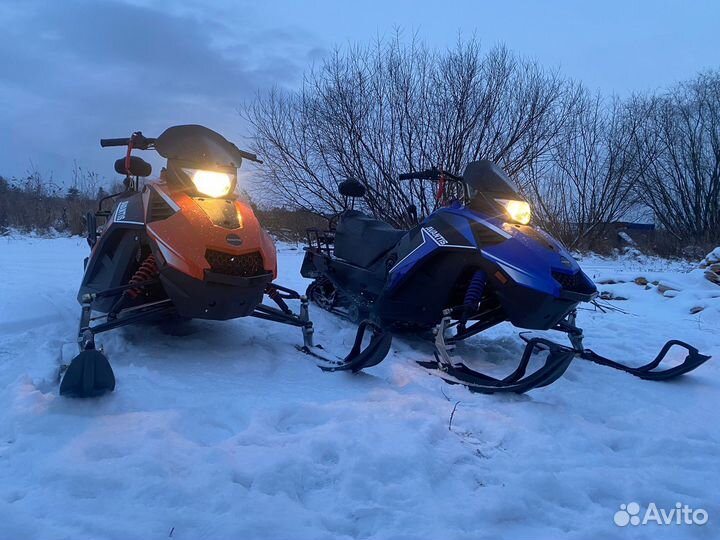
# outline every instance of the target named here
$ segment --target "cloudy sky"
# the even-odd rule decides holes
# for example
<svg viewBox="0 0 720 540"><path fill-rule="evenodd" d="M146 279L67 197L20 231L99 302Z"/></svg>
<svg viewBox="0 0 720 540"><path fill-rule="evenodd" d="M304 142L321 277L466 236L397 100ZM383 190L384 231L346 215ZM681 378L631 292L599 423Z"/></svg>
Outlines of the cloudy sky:
<svg viewBox="0 0 720 540"><path fill-rule="evenodd" d="M360 43L400 30L406 37L416 33L433 47L451 47L459 35L475 35L487 46L503 42L516 52L585 82L591 88L622 95L662 88L708 68L720 69L720 4L717 0L535 1L438 0L282 1L244 2L240 0L0 0L0 176L20 175L33 166L59 180L67 177L75 160L83 167L110 176L118 150L100 150L98 138L119 137L138 129L155 136L170 124L199 123L217 130L240 145L248 133L237 111L258 92L276 85L291 88L299 83L303 71L336 46Z"/></svg>

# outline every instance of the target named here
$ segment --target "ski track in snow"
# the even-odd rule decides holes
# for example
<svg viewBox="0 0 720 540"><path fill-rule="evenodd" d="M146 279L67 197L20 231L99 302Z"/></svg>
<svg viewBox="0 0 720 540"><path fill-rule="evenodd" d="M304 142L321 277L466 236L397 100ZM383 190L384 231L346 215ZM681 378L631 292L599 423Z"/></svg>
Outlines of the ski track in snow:
<svg viewBox="0 0 720 540"><path fill-rule="evenodd" d="M718 415L720 379L720 299L702 285L671 299L632 283L599 286L629 300L614 304L630 313L581 311L578 323L585 328L586 345L605 355L639 363L649 361L668 338L681 338L716 357L682 380L657 384L577 359L559 382L526 395L484 396L442 383L412 363L431 355L429 345L396 338L388 359L362 374L324 373L293 347L302 340L298 329L249 318L226 322L192 321L173 331L156 326L133 327L99 336L119 380L115 393L95 400L60 399L54 379L61 350L70 357L79 311L75 296L88 250L83 238L44 238L17 236L0 238L0 492L0 538L167 538L172 529L172 538L434 538L717 538L720 534L717 489L720 479ZM523 349L516 330L505 323L471 340L456 351L487 369L508 373ZM621 502L672 508L677 501L709 512L706 526L615 526L612 519ZM580 263L594 279L638 276L683 283L687 266L651 259L612 261L591 256ZM355 330L345 322L311 307L318 343L343 356L351 346ZM279 251L280 283L303 290L308 282L299 276L302 248L283 244ZM706 310L692 316L688 309L700 301ZM451 431L448 419L457 401Z"/></svg>

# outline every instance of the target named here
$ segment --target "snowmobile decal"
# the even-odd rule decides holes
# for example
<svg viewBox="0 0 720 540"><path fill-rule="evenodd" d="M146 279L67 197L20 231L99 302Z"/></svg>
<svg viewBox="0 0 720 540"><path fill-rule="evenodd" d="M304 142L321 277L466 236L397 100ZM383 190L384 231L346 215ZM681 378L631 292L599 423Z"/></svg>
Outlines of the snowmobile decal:
<svg viewBox="0 0 720 540"><path fill-rule="evenodd" d="M115 210L113 222L119 224L140 225L144 225L143 210L142 202L139 195L136 197L128 197L127 199L119 201Z"/></svg>
<svg viewBox="0 0 720 540"><path fill-rule="evenodd" d="M421 242L411 251L390 268L389 273L393 272L398 268L408 259L418 253L417 258L421 258L432 251L435 247L446 248L471 249L476 249L475 246L455 244L449 244L448 240L444 237L433 227L421 227ZM426 244L429 238L436 246Z"/></svg>
<svg viewBox="0 0 720 540"><path fill-rule="evenodd" d="M444 246L448 244L448 241L433 227L429 226L422 229L422 230L431 236L434 241L440 246Z"/></svg>
<svg viewBox="0 0 720 540"><path fill-rule="evenodd" d="M128 203L127 201L123 201L118 204L115 215L115 221L124 221L126 216L127 209Z"/></svg>

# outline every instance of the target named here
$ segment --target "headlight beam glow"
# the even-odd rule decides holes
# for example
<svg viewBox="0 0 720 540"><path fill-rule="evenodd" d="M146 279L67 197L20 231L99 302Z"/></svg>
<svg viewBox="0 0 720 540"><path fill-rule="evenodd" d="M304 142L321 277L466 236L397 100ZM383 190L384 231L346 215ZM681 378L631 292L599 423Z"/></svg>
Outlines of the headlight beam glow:
<svg viewBox="0 0 720 540"><path fill-rule="evenodd" d="M232 181L230 175L226 173L206 170L196 170L192 178L193 183L198 191L203 194L212 197L222 197L228 194L232 186Z"/></svg>
<svg viewBox="0 0 720 540"><path fill-rule="evenodd" d="M514 221L523 225L529 224L531 217L531 210L529 205L526 201L516 200L496 199L505 209L508 216Z"/></svg>

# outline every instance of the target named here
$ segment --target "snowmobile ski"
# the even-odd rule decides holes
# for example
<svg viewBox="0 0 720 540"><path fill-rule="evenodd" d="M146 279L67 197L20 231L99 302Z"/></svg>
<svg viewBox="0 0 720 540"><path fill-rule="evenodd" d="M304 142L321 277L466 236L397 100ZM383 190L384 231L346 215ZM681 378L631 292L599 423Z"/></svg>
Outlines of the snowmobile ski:
<svg viewBox="0 0 720 540"><path fill-rule="evenodd" d="M655 359L647 364L637 367L632 367L612 360L602 356L588 348L577 354L582 358L593 362L600 365L606 366L629 373L642 379L659 381L672 379L695 369L711 358L709 355L704 355L699 353L698 349L680 340L670 340L663 347ZM678 346L686 349L688 353L686 357L682 363L678 365L664 369L656 370L669 351L674 346Z"/></svg>
<svg viewBox="0 0 720 540"><path fill-rule="evenodd" d="M529 375L526 375L529 360L540 341L539 337L537 342L528 343L518 366L510 375L501 380L471 369L463 364L455 366L445 364L438 359L434 362L427 362L417 361L419 365L450 384L459 384L467 387L471 392L489 394L507 392L524 393L532 389L547 386L557 380L567 369L574 358L573 354L556 347L555 344L546 340L541 340L549 347L550 352L543 366Z"/></svg>
<svg viewBox="0 0 720 540"><path fill-rule="evenodd" d="M701 354L698 349L680 340L671 340L666 342L654 360L646 364L635 367L612 360L597 353L591 349L582 347L582 333L569 336L574 342L573 347L566 346L551 342L560 349L583 359L591 361L599 365L610 367L630 374L645 380L663 381L673 379L695 369L711 358L711 356ZM682 363L665 369L657 369L669 352L675 346L686 349L688 353ZM521 333L520 337L527 343L537 340L539 338L529 338Z"/></svg>
<svg viewBox="0 0 720 540"><path fill-rule="evenodd" d="M386 357L389 352L392 341L392 336L389 332L385 332L381 327L369 320L364 320L359 325L351 352L343 359L335 359L329 358L323 354L324 350L322 346L305 345L297 349L315 358L320 369L330 372L339 371L349 371L356 372L368 367L376 366ZM363 350L363 340L367 331L373 332L369 343Z"/></svg>
<svg viewBox="0 0 720 540"><path fill-rule="evenodd" d="M107 392L112 392L115 387L115 379L113 371L106 356L101 352L93 348L89 348L80 352L71 362L63 374L59 391L60 395L64 396L81 398L101 396Z"/></svg>
<svg viewBox="0 0 720 540"><path fill-rule="evenodd" d="M567 369L574 357L573 352L565 349L560 345L544 338L535 338L528 340L519 364L513 372L502 380L470 368L466 364L454 360L449 353L449 348L444 337L448 327L451 323L450 311L447 309L441 322L435 329L435 362L417 361L419 365L451 384L461 384L467 387L470 391L478 393L492 393L505 392L524 393L534 388L546 386L557 380ZM526 375L530 360L536 349L541 349L549 351L543 365L531 374Z"/></svg>

